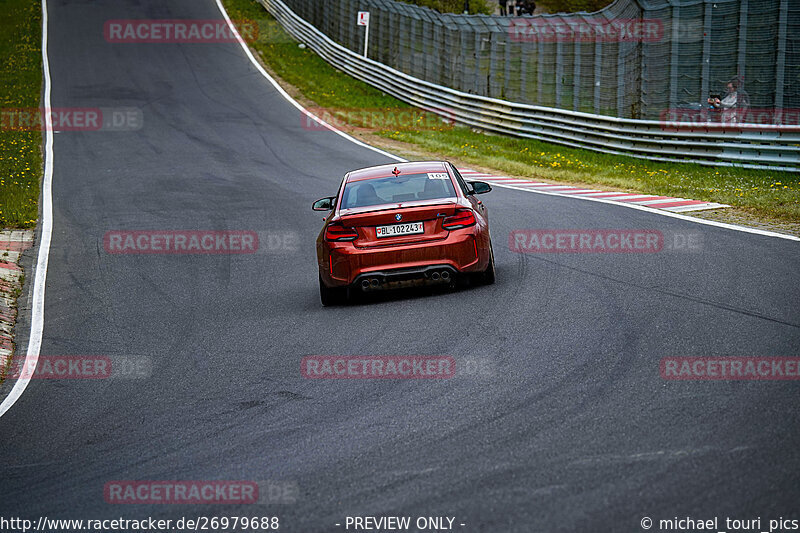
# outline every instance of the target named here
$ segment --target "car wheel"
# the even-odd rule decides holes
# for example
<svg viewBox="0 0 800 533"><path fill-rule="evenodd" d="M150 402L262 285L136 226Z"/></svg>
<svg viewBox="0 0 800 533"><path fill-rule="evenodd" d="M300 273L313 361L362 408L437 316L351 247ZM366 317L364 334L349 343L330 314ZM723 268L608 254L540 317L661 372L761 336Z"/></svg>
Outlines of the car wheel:
<svg viewBox="0 0 800 533"><path fill-rule="evenodd" d="M330 288L324 285L324 284L320 278L319 282L321 302L323 306L332 306L344 304L347 300L347 288Z"/></svg>

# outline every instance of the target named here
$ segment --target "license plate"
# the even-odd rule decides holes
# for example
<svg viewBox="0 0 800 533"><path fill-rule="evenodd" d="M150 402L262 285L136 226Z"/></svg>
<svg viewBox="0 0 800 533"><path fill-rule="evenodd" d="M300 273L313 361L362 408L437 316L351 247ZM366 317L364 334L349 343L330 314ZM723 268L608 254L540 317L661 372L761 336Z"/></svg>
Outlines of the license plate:
<svg viewBox="0 0 800 533"><path fill-rule="evenodd" d="M407 223L384 226L376 226L376 234L378 238L398 236L424 233L424 226L423 222L415 222L411 223Z"/></svg>

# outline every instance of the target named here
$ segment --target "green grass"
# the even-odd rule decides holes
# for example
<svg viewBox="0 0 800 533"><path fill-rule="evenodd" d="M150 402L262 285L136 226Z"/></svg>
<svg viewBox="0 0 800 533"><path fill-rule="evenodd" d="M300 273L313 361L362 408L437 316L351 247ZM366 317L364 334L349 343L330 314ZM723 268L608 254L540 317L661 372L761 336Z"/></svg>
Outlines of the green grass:
<svg viewBox="0 0 800 533"><path fill-rule="evenodd" d="M462 127L397 128L376 130L376 135L410 144L410 147L468 164L480 166L508 175L634 191L723 203L738 207L749 214L782 221L800 222L800 174L794 173L724 167L708 167L696 164L664 163L599 153L531 140L485 134ZM333 68L308 49L303 49L253 0L224 0L232 19L252 19L260 21L260 39L252 45L272 70L307 98L324 107L351 109L408 108L406 104Z"/></svg>
<svg viewBox="0 0 800 533"><path fill-rule="evenodd" d="M728 167L709 167L693 164L651 162L628 157L603 154L530 140L522 140L501 136L488 136L462 127L452 130L391 132L386 135L397 140L414 143L428 150L449 154L467 163L489 167L514 176L535 177L557 182L564 182L638 191L643 193L710 201L746 208L757 214L795 222L800 221L800 174L740 169Z"/></svg>
<svg viewBox="0 0 800 533"><path fill-rule="evenodd" d="M34 109L39 107L42 78L41 55L41 2L26 0L5 0L2 5L3 15L0 20L0 111L3 115L0 125L0 228L28 228L35 227L38 214L39 185L42 174L41 131L16 131L8 128L8 114L11 109Z"/></svg>
<svg viewBox="0 0 800 533"><path fill-rule="evenodd" d="M323 107L340 107L350 109L397 107L411 107L394 98L335 69L310 50L298 48L298 41L293 40L265 10L262 6L253 0L225 1L225 6L231 19L257 21L259 29L258 39L250 43L251 48L255 49L270 67L275 72L286 82L299 88L305 96Z"/></svg>

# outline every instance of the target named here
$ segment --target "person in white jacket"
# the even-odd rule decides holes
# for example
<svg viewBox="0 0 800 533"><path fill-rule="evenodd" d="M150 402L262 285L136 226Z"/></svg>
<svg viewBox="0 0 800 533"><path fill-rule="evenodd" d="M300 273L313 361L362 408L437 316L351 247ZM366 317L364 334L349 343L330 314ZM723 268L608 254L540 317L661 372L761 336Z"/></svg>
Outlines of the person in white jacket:
<svg viewBox="0 0 800 533"><path fill-rule="evenodd" d="M748 97L744 91L739 90L737 80L731 80L727 85L727 90L726 94L722 99L718 98L709 98L708 101L714 108L722 111L721 120L722 123L740 123L744 121L744 115L749 105Z"/></svg>

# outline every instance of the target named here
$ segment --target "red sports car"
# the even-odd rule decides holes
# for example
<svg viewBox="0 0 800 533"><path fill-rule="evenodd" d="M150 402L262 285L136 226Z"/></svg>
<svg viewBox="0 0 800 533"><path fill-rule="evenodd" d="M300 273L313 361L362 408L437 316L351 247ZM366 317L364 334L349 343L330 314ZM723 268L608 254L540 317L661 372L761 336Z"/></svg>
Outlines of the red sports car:
<svg viewBox="0 0 800 533"><path fill-rule="evenodd" d="M393 165L377 166L349 172L342 181L337 196L320 199L313 204L313 210L330 212L317 240L320 294L324 306L342 303L355 291L372 291L409 286L453 284L459 279L470 279L490 285L495 280L494 259L490 238L487 208L476 196L492 190L485 182L466 182L450 162L411 162Z"/></svg>

